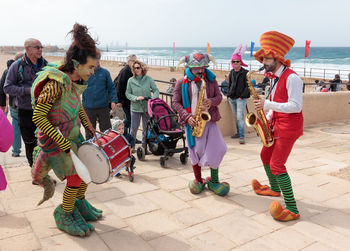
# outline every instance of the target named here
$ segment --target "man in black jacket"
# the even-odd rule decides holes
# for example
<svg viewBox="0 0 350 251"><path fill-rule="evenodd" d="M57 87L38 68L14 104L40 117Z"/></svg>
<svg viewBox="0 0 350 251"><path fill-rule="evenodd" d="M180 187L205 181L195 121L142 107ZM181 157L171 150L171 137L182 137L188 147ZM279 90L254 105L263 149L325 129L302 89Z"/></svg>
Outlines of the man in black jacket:
<svg viewBox="0 0 350 251"><path fill-rule="evenodd" d="M246 77L248 71L241 66L248 66L243 63L240 54L234 54L231 60L231 64L233 68L230 73L229 76L228 99L230 103L232 110L235 114L236 122L237 133L230 138L240 138L240 144L245 144L245 137L244 132L245 128L244 115L247 99L250 95Z"/></svg>
<svg viewBox="0 0 350 251"><path fill-rule="evenodd" d="M125 94L127 86L128 79L133 76L133 74L131 70L131 66L133 62L137 59L136 55L132 54L127 57L127 65L122 69L121 70L118 75L115 79L114 82L116 87L117 95L119 103L118 102L117 107L121 108L122 107L125 113L126 117L124 121L125 130L127 133L130 129L131 122L130 105L130 100L126 98Z"/></svg>

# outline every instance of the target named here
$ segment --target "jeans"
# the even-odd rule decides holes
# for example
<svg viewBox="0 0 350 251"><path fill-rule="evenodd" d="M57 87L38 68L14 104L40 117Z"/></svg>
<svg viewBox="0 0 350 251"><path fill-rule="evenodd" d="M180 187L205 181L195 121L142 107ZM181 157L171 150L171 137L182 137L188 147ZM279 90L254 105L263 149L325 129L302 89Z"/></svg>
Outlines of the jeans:
<svg viewBox="0 0 350 251"><path fill-rule="evenodd" d="M235 115L236 125L238 135L239 133L240 138L244 138L245 127L245 123L244 116L247 99L234 99L228 98L229 102L231 106L232 111Z"/></svg>
<svg viewBox="0 0 350 251"><path fill-rule="evenodd" d="M123 110L125 114L126 117L125 118L123 122L125 127L125 132L130 133L131 121L130 105L129 107L125 106L123 106Z"/></svg>
<svg viewBox="0 0 350 251"><path fill-rule="evenodd" d="M25 145L26 154L27 160L31 168L33 164L33 151L34 149L37 145L37 139L35 135L36 126L33 122L32 120L33 114L33 110L26 110L18 109L18 118L20 130L23 141Z"/></svg>
<svg viewBox="0 0 350 251"><path fill-rule="evenodd" d="M147 113L139 112L132 112L131 110L131 134L134 138L136 141L136 136L138 128L139 128L141 116L142 118L142 126L143 130L142 143L145 143L145 138L147 127L146 129L147 125L148 118Z"/></svg>
<svg viewBox="0 0 350 251"><path fill-rule="evenodd" d="M12 150L13 154L20 154L21 150L21 134L18 121L18 109L16 108L10 107L10 112L12 119L12 124L14 131L14 140L12 146Z"/></svg>
<svg viewBox="0 0 350 251"><path fill-rule="evenodd" d="M96 129L96 124L98 120L99 123L99 128L101 132L103 132L111 128L111 125L109 111L109 107L104 107L106 108L89 109L85 109L88 117L94 129ZM90 132L86 130L86 139L89 139L93 137L93 136Z"/></svg>

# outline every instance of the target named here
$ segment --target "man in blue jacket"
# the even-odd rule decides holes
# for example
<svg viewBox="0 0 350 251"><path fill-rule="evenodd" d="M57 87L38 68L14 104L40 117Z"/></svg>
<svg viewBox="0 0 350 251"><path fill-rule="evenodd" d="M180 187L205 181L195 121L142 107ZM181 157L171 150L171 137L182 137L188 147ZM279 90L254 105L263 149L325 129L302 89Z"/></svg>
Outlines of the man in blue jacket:
<svg viewBox="0 0 350 251"><path fill-rule="evenodd" d="M97 61L97 67L94 74L90 77L88 81L88 85L86 89L83 93L83 106L93 126L96 130L96 123L98 120L100 131L103 132L111 127L109 105L109 100L111 103L111 107L113 111L116 109L116 105L118 102L116 91L109 72L108 70L100 66L100 60L101 54L98 50ZM92 134L86 130L86 139L92 138Z"/></svg>
<svg viewBox="0 0 350 251"><path fill-rule="evenodd" d="M5 81L4 88L5 93L16 97L16 105L18 108L18 121L23 141L25 145L26 155L29 165L32 166L33 162L33 151L38 142L35 136L36 125L32 121L33 111L31 103L31 87L36 77L36 73L40 71L43 67L47 65L47 61L42 56L42 51L43 47L40 41L36 39L31 38L26 40L24 45L25 49L25 55L13 63L10 67Z"/></svg>

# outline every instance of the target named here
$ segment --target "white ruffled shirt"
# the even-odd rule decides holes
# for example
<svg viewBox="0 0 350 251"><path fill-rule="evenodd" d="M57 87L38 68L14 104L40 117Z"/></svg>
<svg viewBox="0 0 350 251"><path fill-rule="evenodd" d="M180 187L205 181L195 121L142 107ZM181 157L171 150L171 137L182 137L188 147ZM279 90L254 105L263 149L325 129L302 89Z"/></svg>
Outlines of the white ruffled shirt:
<svg viewBox="0 0 350 251"><path fill-rule="evenodd" d="M271 97L271 101L266 98L264 105L264 110L269 110L266 116L268 120L271 120L273 111L285 113L298 113L302 110L303 100L303 82L298 75L293 73L288 76L286 86L288 94L288 102L283 103L275 102L273 101L275 92L278 87L279 81L275 85L270 95ZM284 67L283 65L276 71L275 76L280 77L283 71ZM273 85L271 79L270 83L271 89Z"/></svg>

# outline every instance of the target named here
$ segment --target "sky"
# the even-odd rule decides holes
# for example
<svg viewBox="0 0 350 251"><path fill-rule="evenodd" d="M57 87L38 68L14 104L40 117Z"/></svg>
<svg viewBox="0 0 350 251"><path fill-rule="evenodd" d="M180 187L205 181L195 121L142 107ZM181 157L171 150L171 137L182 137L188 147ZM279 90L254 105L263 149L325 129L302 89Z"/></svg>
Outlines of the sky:
<svg viewBox="0 0 350 251"><path fill-rule="evenodd" d="M62 0L58 1L42 0L0 0L0 45L23 45L25 39L31 37L39 39L44 45L66 45L71 43L70 38L67 34L76 22L86 25L93 37L98 39L100 45L116 45L134 47L171 47L174 41L177 47L205 47L208 41L214 47L233 47L243 43L248 44L254 40L259 47L259 38L262 33L271 30L276 30L291 36L295 41L295 46L305 46L305 40L311 40L311 46L332 46L337 47L350 46L350 0L266 0L262 1L254 0L239 1L233 0L101 0Z"/></svg>

